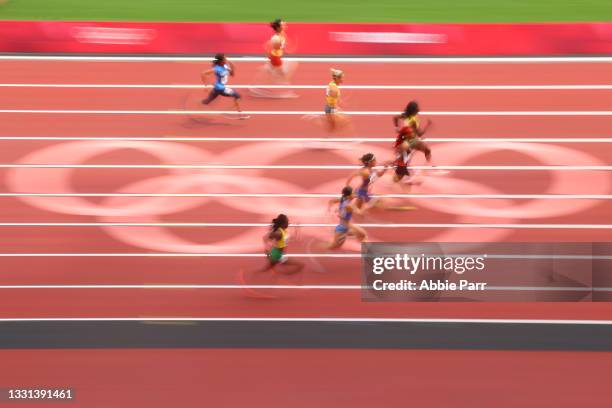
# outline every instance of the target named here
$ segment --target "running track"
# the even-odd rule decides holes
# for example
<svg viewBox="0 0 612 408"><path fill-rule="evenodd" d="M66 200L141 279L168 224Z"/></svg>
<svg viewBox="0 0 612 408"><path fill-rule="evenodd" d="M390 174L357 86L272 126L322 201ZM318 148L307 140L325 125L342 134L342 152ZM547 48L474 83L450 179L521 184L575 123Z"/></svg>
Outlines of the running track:
<svg viewBox="0 0 612 408"><path fill-rule="evenodd" d="M299 115L255 115L248 121L234 121L218 115L162 114L166 110L203 109L196 102L205 91L188 88L93 88L86 85L196 85L202 62L176 61L130 61L8 60L0 63L4 87L0 95L0 109L43 110L39 113L4 113L0 144L0 175L4 218L0 240L4 254L119 254L168 253L259 254L262 228L236 226L166 227L159 223L267 223L277 212L286 212L297 223L332 224L336 220L325 212L326 195L336 194L350 170L332 166L352 166L367 150L387 159L392 131L389 115L354 116L354 130L336 135L331 149L311 149L309 138L329 137L318 124ZM393 198L398 205L416 205L420 210L372 215L364 224L427 224L427 228L368 228L374 240L382 241L609 241L609 215L612 208L612 171L589 170L589 166L611 166L612 116L494 116L498 111L605 111L612 103L612 89L589 89L507 90L475 89L398 90L345 89L345 111L397 111L411 98L419 99L424 111L491 112L473 116L436 115L430 138L438 166L460 166L447 175L432 176L412 194L444 194L447 198ZM78 316L127 317L142 316L183 317L326 317L607 318L612 310L607 304L410 304L363 304L354 289L278 289L273 303L247 299L239 289L5 289L3 295L2 317ZM0 285L236 285L237 270L258 268L264 260L252 257L16 257L5 257ZM504 63L426 63L300 62L293 83L300 85L324 85L329 66L339 66L346 71L346 85L431 85L548 85L610 85L612 77L608 62ZM358 258L313 258L307 262L304 285L358 285ZM252 99L243 88L245 110L262 111L320 111L322 89L300 89L298 100ZM330 227L302 227L291 249L293 253L318 253L330 234ZM172 197L22 197L19 193L169 193ZM234 85L248 85L255 79L261 62L239 62ZM180 197L193 193L316 194L308 197ZM61 110L155 110L159 114L63 114L44 111ZM377 194L403 194L384 179L373 187ZM77 168L14 168L16 164L76 165ZM555 139L536 143L495 142L497 138ZM159 165L220 165L214 169L145 167ZM458 194L496 195L499 199L451 197ZM108 226L103 223L153 223L158 226ZM227 169L227 165L271 166L263 169ZM251 143L231 138L286 138L281 142L259 139ZM545 166L578 166L580 170L541 169ZM228 100L219 100L210 109L229 108ZM116 165L112 168L78 168L82 165ZM297 165L314 166L310 169L274 168ZM575 143L583 138L597 138L596 142ZM125 169L121 165L140 165L146 168ZM355 137L375 140L356 144ZM36 223L61 223L45 227Z"/></svg>
<svg viewBox="0 0 612 408"><path fill-rule="evenodd" d="M261 112L247 121L234 121L212 113L186 114L175 111L203 109L197 102L205 92L184 85L196 85L203 63L188 61L126 61L0 60L1 85L0 184L2 265L0 318L106 317L372 318L565 319L584 320L609 319L612 314L610 303L364 303L359 298L359 258L322 258L311 256L331 235L330 226L301 226L291 248L307 265L301 288L289 281L284 289L261 289L275 299L250 299L239 286L236 272L260 267L259 242L265 227L188 225L194 223L267 223L280 211L299 224L331 224L335 220L325 212L326 196L337 192L350 170L333 166L352 166L365 151L388 156L392 131L390 115L377 112L398 112L409 99L416 98L435 123L430 135L436 164L454 167L449 174L429 177L412 195L451 195L439 198L394 198L399 205L416 205L419 211L376 213L362 221L377 241L611 241L612 166L612 76L608 62L383 63L345 62L301 62L293 82L300 85L324 85L331 65L346 70L345 110L366 114L352 116L353 129L333 136L332 149L313 149L312 139L330 137L317 123L296 112L321 111L323 89L298 89L298 100L251 99L243 88L245 110ZM419 393L416 400L441 405L448 404L437 392L439 383L446 388L457 377L475 381L456 381L457 390L479 391L478 382L499 390L512 381L518 392L530 390L536 398L552 392L551 384L574 389L574 396L546 402L558 406L603 400L595 384L570 377L552 378L558 371L604 373L608 354L546 353L532 360L529 353L448 351L446 356L409 351L385 355L360 354L364 372L385 366L388 378L399 378L408 365L415 377L431 378L440 375L438 384L429 384L436 402ZM126 364L122 350L88 352L88 363L79 363L75 354L59 351L19 357L11 350L10 354L23 368L64 363L71 367L60 379L88 390L89 401L111 402L85 378L114 376L115 398L134 398L131 390L120 384L145 374L136 360ZM313 365L305 352L287 350L285 356L265 351L239 351L243 376L270 378L280 371L297 375L295 393L313 392L308 407L330 393L309 376L330 368ZM210 367L227 368L229 355L189 350L189 364L180 351L156 351L160 368L185 373L159 386L152 377L142 390L168 386L180 392L194 358ZM341 370L353 354L320 350L311 359L329 359L337 378L353 375ZM239 61L234 85L250 85L261 62ZM533 373L534 378L488 377L486 372L512 364L515 372ZM367 377L337 383L347 393L367 386ZM384 178L373 187L376 194L401 194ZM472 399L475 405L500 404L494 391ZM183 195L220 193L261 195L256 197L191 197ZM293 394L285 389L261 388L256 392L277 392L274 405ZM377 389L376 402L398 403L398 397ZM21 384L59 377L47 369ZM142 285L130 288L68 288L77 285ZM431 373L430 358L446 360L443 372ZM131 404L166 405L141 395ZM166 193L167 197L128 197L125 193ZM374 403L353 395L335 403ZM357 85L387 85L389 89L349 89ZM438 89L391 89L397 86L442 86ZM550 379L535 391L529 386L542 377ZM228 101L219 101L209 109L229 109ZM153 226L115 226L108 223L147 223ZM150 357L150 351L129 352L131 357ZM223 406L222 394L221 384L213 405ZM488 85L494 89L462 88L456 85ZM58 285L62 288L23 288L27 285ZM266 197L261 194L296 194L300 197ZM160 256L166 254L211 254L215 256ZM112 362L124 364L120 376L113 369ZM391 228L381 224L424 224ZM487 198L461 197L457 194L496 196ZM178 401L186 407L195 395ZM160 164L181 166L172 168L150 168ZM204 164L218 166L212 169L192 168ZM16 165L51 165L42 169ZM574 170L543 166L577 166ZM345 253L354 253L356 245L348 246ZM283 361L293 361L292 368L283 367ZM235 169L226 166L265 166ZM198 380L212 384L205 375Z"/></svg>

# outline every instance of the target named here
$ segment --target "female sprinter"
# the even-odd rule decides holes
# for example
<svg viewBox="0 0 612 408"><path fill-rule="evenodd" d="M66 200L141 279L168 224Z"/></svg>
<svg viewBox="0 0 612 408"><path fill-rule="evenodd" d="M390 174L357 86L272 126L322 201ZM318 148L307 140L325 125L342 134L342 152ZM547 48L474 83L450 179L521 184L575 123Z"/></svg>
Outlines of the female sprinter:
<svg viewBox="0 0 612 408"><path fill-rule="evenodd" d="M270 23L270 27L274 30L274 34L265 46L269 62L264 68L264 72L271 80L272 84L289 85L291 72L295 70L295 64L291 64L283 61L287 39L286 32L287 26L286 22L281 19L277 19ZM261 89L252 87L250 91L255 97L284 98L294 98L298 95L290 90L279 92L274 92L270 90Z"/></svg>
<svg viewBox="0 0 612 408"><path fill-rule="evenodd" d="M333 240L327 248L331 250L340 248L344 243L349 235L355 236L360 243L367 239L367 234L363 228L352 223L351 220L353 215L362 213L352 202L354 198L353 189L349 186L345 186L342 191L342 197L330 200L328 206L328 210L332 205L339 204L337 211L339 220L338 226L336 226Z"/></svg>
<svg viewBox="0 0 612 408"><path fill-rule="evenodd" d="M396 172L394 180L398 181L408 174L408 163L412 155L412 151L421 151L425 156L427 163L431 165L431 151L427 144L422 140L422 136L426 133L432 122L429 119L423 127L419 127L419 104L415 101L410 101L406 107L405 111L401 114L394 117L393 121L398 133L395 144L396 154L398 158L396 162Z"/></svg>
<svg viewBox="0 0 612 408"><path fill-rule="evenodd" d="M276 69L280 69L282 74L282 68L283 64L282 57L283 56L286 43L286 36L285 32L286 28L286 23L280 19L277 19L270 23L270 27L274 30L275 34L271 38L268 44L269 49L268 54L269 61L271 66Z"/></svg>
<svg viewBox="0 0 612 408"><path fill-rule="evenodd" d="M285 214L281 214L273 220L270 232L264 236L264 243L266 244L269 263L268 268L264 269L265 270L272 268L279 264L283 264L292 268L291 273L302 271L303 266L301 263L289 260L285 254L285 250L287 246L289 238L288 230L289 226L289 219Z"/></svg>
<svg viewBox="0 0 612 408"><path fill-rule="evenodd" d="M268 263L260 269L253 272L250 281L261 279L261 273L269 271L278 271L286 275L293 275L301 272L304 267L302 263L288 258L285 252L288 244L289 236L288 232L289 224L289 218L284 214L279 214L272 222L271 229L265 234L263 239ZM244 285L248 284L243 272L241 269L239 277L240 282ZM249 288L248 292L259 297L271 297L255 291ZM282 271L278 270L278 266L282 266Z"/></svg>
<svg viewBox="0 0 612 408"><path fill-rule="evenodd" d="M329 130L332 132L341 128L348 124L348 118L339 112L340 108L339 104L341 95L340 86L343 82L344 78L344 72L338 69L331 68L332 79L326 89L326 104L324 110L326 117Z"/></svg>
<svg viewBox="0 0 612 408"><path fill-rule="evenodd" d="M362 209L363 205L369 203L371 199L370 190L372 183L379 177L383 176L386 171L386 167L380 170L374 170L376 163L376 157L371 153L361 156L362 167L348 178L346 185L349 186L354 178L359 177L361 178L362 182L357 191L357 197L355 201L355 204L358 209Z"/></svg>
<svg viewBox="0 0 612 408"><path fill-rule="evenodd" d="M232 89L226 86L229 76L235 76L235 66L229 61L228 61L224 54L220 53L215 56L213 63L213 68L205 71L201 75L203 83L208 87L208 77L214 74L215 80L214 85L207 98L202 101L203 105L207 105L219 96L230 97L234 99L235 107L238 113L238 119L248 119L250 116L242 115L239 102L241 95Z"/></svg>

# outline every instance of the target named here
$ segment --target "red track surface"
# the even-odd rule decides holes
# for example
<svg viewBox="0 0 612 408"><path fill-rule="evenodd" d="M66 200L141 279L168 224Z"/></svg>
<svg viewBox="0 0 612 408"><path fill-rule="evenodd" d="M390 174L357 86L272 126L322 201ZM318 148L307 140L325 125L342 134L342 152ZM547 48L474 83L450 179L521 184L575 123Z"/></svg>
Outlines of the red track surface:
<svg viewBox="0 0 612 408"><path fill-rule="evenodd" d="M18 384L22 387L73 387L76 400L70 403L51 405L71 407L199 407L203 405L218 407L310 407L314 406L335 407L404 407L408 404L435 407L457 406L542 407L609 406L612 402L609 390L609 369L612 359L611 353L462 351L396 350L210 350L46 350L0 351L4 369L0 373L0 382L8 386ZM0 404L7 407L15 404Z"/></svg>
<svg viewBox="0 0 612 408"><path fill-rule="evenodd" d="M428 406L565 407L610 405L609 384L610 353L393 350L3 350L0 383L3 387L73 387L77 401L66 406L100 407L283 406L404 406L408 403ZM65 317L378 317L564 319L611 319L611 303L362 303L359 290L274 290L275 300L250 299L239 289L1 289L0 318ZM329 165L352 164L367 150L388 157L389 142L336 144L337 150L311 150L304 143L240 142L137 142L0 140L0 163L147 164L284 164ZM347 177L347 170L41 169L0 169L0 192L283 193L336 193ZM268 222L277 212L287 212L295 222L333 223L322 198L114 198L0 197L3 222ZM4 257L0 285L237 284L237 271L261 267L263 258L42 257ZM154 137L323 137L324 129L297 116L257 116L244 123L210 115L197 120L180 115L2 114L1 136ZM258 252L262 228L52 227L0 227L2 253L35 253ZM611 84L610 64L380 64L346 63L347 84ZM612 200L412 199L419 211L370 215L364 222L403 223L609 224ZM399 110L409 98L418 98L425 110L609 110L612 91L344 91L346 110ZM600 171L458 171L430 178L413 192L428 194L612 194L612 173ZM0 66L3 83L66 83L179 84L196 83L202 64L191 63L3 61ZM203 92L183 89L86 89L2 88L0 109L195 109ZM441 165L610 165L610 143L447 143L433 143L435 161ZM430 137L500 138L505 137L612 137L611 117L552 117L438 116ZM394 229L370 228L371 238L381 241L610 241L610 229L574 229L434 228ZM305 261L304 285L359 285L359 259L312 259ZM299 100L244 100L248 110L321 110L322 90L301 90ZM392 137L390 117L362 116L353 118L354 130L338 137ZM290 248L294 253L314 252L331 234L330 228L302 228ZM293 82L297 84L325 84L330 64L302 63ZM249 84L258 64L241 62L236 83ZM374 185L375 193L399 193L384 179ZM225 100L210 108L219 109L229 106Z"/></svg>
<svg viewBox="0 0 612 408"><path fill-rule="evenodd" d="M434 304L362 303L357 290L279 290L276 301L249 300L240 290L133 290L21 289L2 292L0 317L80 316L85 317L185 316L418 317L529 318L608 319L612 312L610 304ZM380 157L389 156L389 143L339 144L339 150L309 150L304 143L240 142L89 142L1 140L0 163L153 164L355 164L359 155L372 150ZM349 173L345 170L316 170L2 169L0 192L111 192L236 193L250 188L257 193L336 193ZM277 212L287 212L294 221L333 223L333 218L325 212L325 199L264 198L203 200L181 197L160 199L94 198L2 198L3 222L268 222ZM0 136L217 137L323 137L327 133L314 123L295 116L257 116L243 123L212 115L198 120L180 115L3 114ZM258 252L262 229L119 227L20 227L1 227L0 242L3 253L154 252ZM258 268L264 260L253 258L33 258L4 258L0 284L236 284L238 270ZM342 63L348 85L460 84L493 85L528 84L611 84L612 76L608 64L595 63L473 64ZM608 224L612 200L481 200L416 199L411 202L420 211L372 215L363 222L425 223ZM599 90L551 91L385 91L345 90L345 110L401 110L408 99L418 98L424 110L486 111L505 110L608 110L612 100L612 91ZM181 62L98 62L2 61L0 68L4 83L194 84L203 65ZM458 171L430 178L414 193L509 194L610 194L612 190L610 171ZM183 89L90 89L4 88L0 98L0 109L88 109L151 110L201 109L197 101L204 91ZM609 165L612 154L608 143L497 144L488 142L480 144L434 143L434 160L441 165ZM430 139L438 137L612 137L612 120L609 116L468 117L436 116ZM388 229L372 228L369 233L378 241L610 241L610 230L574 229ZM308 261L303 284L358 284L358 259ZM247 110L321 110L323 90L300 90L299 100L264 100L245 97L244 105ZM354 130L337 136L393 137L390 117L361 116L353 118ZM330 238L330 228L303 228L291 248L293 252L306 252ZM329 63L301 63L293 82L297 84L325 84ZM248 84L255 76L259 63L239 63L236 84ZM109 207L150 206L149 210L110 214ZM398 193L384 180L373 187L377 193ZM218 101L211 109L229 107L227 101Z"/></svg>

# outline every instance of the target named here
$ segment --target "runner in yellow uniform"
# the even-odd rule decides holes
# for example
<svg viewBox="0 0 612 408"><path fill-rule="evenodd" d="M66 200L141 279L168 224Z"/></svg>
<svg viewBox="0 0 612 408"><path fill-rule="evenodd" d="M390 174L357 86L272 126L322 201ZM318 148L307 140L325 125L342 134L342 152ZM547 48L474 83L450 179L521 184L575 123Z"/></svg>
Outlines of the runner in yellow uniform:
<svg viewBox="0 0 612 408"><path fill-rule="evenodd" d="M343 114L339 113L340 109L339 105L341 94L340 86L343 82L344 76L344 72L338 69L331 68L332 79L327 86L326 93L326 104L324 110L327 120L328 126L330 131L334 131L341 128L348 123L348 119Z"/></svg>

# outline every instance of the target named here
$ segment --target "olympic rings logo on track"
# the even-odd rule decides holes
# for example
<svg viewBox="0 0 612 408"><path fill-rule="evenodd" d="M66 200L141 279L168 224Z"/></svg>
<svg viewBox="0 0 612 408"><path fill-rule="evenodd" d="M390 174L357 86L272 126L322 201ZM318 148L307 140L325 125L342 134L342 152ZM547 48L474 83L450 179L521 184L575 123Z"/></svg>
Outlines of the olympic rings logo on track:
<svg viewBox="0 0 612 408"><path fill-rule="evenodd" d="M209 204L220 206L230 214L247 213L249 222L267 222L278 213L285 212L301 222L319 222L325 217L326 201L313 205L313 198L272 198L250 199L226 197L108 197L98 203L82 197L23 197L18 198L30 206L50 212L93 217L102 222L163 222L163 217L200 208ZM247 143L220 153L214 153L199 147L173 142L131 141L77 141L57 144L32 152L17 162L22 164L43 163L83 164L99 155L129 149L153 156L162 164L199 164L222 163L264 165L285 162L304 149L302 143ZM346 180L348 172L334 171L325 173L324 182L310 188L302 186L296 170L294 182L283 181L269 170L221 170L169 169L167 174L130 183L111 193L163 193L170 194L193 193L282 193L293 194L338 192ZM558 217L583 212L598 204L596 200L558 200L552 206L550 200L537 199L516 201L509 199L425 199L415 198L410 201L419 208L452 215L455 223L477 223L488 217L498 223L512 223L520 219ZM170 227L122 227L104 226L104 230L118 241L149 250L187 253L260 251L262 230L255 228L236 229L229 239L225 233L211 243L199 243L180 236ZM604 165L597 158L576 150L548 144L524 143L474 143L467 149L458 149L452 143L436 145L436 160L460 165L480 155L506 150L521 153L544 165L567 163L583 165ZM74 178L78 169L56 168L52 169L14 168L7 173L7 184L12 192L33 193L76 193ZM424 194L458 193L463 194L501 194L499 190L485 184L462 179L460 172L448 176L430 177L419 191ZM540 194L566 194L582 188L584 173L559 171L547 173L548 188ZM607 194L610 190L610 181L604 172L589 172L589 194ZM465 232L460 229L447 229L431 233L427 241L465 241ZM356 151L352 143L336 143L334 154L353 164L363 152ZM478 241L500 241L512 231L492 228L479 230ZM308 228L301 233L312 239L329 240L332 233L326 229ZM377 194L397 193L397 187L386 181L376 183L373 190ZM366 148L382 159L390 156L390 146ZM348 241L345 249L358 251L360 247L356 242ZM207 221L207 213L199 214L199 221ZM375 231L370 231L372 238L376 240ZM313 177L308 177L308 184L312 183Z"/></svg>

